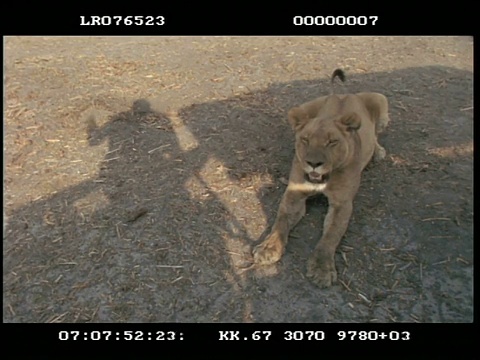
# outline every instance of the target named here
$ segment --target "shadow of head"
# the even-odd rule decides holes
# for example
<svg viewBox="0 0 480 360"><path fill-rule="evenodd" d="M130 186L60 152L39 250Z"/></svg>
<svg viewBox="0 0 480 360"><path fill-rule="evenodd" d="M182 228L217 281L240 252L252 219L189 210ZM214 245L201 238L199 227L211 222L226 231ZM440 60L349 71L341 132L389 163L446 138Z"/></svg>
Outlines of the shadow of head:
<svg viewBox="0 0 480 360"><path fill-rule="evenodd" d="M116 114L108 113L95 108L87 110L82 117L86 126L87 137L89 141L89 145L94 146L98 145L104 141L109 136L117 136L122 133L125 135L129 132L141 131L141 129L154 124L157 129L171 131L171 125L166 115L160 112L153 110L149 101L145 99L138 99L133 102L130 109Z"/></svg>

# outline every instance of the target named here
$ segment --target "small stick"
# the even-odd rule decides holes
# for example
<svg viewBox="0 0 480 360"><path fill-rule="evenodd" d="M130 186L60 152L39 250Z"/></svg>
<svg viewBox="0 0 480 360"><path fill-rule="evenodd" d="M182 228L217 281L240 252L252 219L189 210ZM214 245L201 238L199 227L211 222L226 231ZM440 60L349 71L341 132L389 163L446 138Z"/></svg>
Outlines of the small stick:
<svg viewBox="0 0 480 360"><path fill-rule="evenodd" d="M120 233L120 231L118 225L120 224L116 224L116 229L117 235L119 240L122 240Z"/></svg>
<svg viewBox="0 0 480 360"><path fill-rule="evenodd" d="M367 298L367 297L360 293L358 293L358 296L362 299L369 304L372 302L372 301Z"/></svg>
<svg viewBox="0 0 480 360"><path fill-rule="evenodd" d="M346 283L341 280L339 278L338 280L347 290L351 292L352 291L347 284L344 284Z"/></svg>
<svg viewBox="0 0 480 360"><path fill-rule="evenodd" d="M407 112L408 111L405 107L402 102L398 101L397 102L397 107Z"/></svg>
<svg viewBox="0 0 480 360"><path fill-rule="evenodd" d="M8 307L13 316L16 316L15 310L14 312L12 305L11 307L11 304L8 304Z"/></svg>
<svg viewBox="0 0 480 360"><path fill-rule="evenodd" d="M69 313L68 311L64 313L54 317L48 321L46 322L51 323L58 322Z"/></svg>
<svg viewBox="0 0 480 360"><path fill-rule="evenodd" d="M445 263L450 262L450 258L449 256L446 260L440 261L432 264L432 265L436 265Z"/></svg>
<svg viewBox="0 0 480 360"><path fill-rule="evenodd" d="M90 319L94 319L94 318L98 311L100 306L97 306L95 310L94 308L94 310L90 318Z"/></svg>
<svg viewBox="0 0 480 360"><path fill-rule="evenodd" d="M118 147L117 149L109 151L110 152L105 153L105 155L107 155L117 151L121 149L121 147Z"/></svg>
<svg viewBox="0 0 480 360"><path fill-rule="evenodd" d="M184 276L182 276L178 277L178 278L173 280L172 282L171 280L171 284L172 284L184 278L182 277Z"/></svg>
<svg viewBox="0 0 480 360"><path fill-rule="evenodd" d="M420 322L416 316L412 314L410 314L410 318L411 316L413 318L415 322L419 323Z"/></svg>
<svg viewBox="0 0 480 360"><path fill-rule="evenodd" d="M113 158L101 160L102 162L106 162L116 160L120 158L121 157L117 157Z"/></svg>
<svg viewBox="0 0 480 360"><path fill-rule="evenodd" d="M153 153L153 152L162 148L164 148L169 146L172 144L165 144L167 145L163 145L153 149L149 150L148 153L149 154Z"/></svg>
<svg viewBox="0 0 480 360"><path fill-rule="evenodd" d="M441 220L449 221L452 219L448 218L428 218L420 220L423 222L426 221Z"/></svg>
<svg viewBox="0 0 480 360"><path fill-rule="evenodd" d="M156 265L156 267L165 268L182 268L185 266L169 265Z"/></svg>

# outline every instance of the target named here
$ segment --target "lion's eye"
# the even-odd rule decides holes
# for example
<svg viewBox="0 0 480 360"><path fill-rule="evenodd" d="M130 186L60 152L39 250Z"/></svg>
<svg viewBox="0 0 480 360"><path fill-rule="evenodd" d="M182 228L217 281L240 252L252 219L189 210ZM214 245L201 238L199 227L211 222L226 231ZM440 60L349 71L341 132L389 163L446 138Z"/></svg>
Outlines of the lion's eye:
<svg viewBox="0 0 480 360"><path fill-rule="evenodd" d="M333 146L339 143L339 140L335 139L330 140L327 144L327 146Z"/></svg>
<svg viewBox="0 0 480 360"><path fill-rule="evenodd" d="M305 144L308 144L308 138L304 136L303 136L301 138L300 136L300 140Z"/></svg>

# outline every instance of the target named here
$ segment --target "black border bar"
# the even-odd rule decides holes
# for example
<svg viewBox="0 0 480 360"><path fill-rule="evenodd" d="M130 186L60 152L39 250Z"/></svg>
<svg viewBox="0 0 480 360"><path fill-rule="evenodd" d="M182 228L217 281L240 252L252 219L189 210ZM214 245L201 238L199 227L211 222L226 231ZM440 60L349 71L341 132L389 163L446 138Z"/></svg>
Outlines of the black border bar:
<svg viewBox="0 0 480 360"><path fill-rule="evenodd" d="M357 8L343 2L336 2L334 6L320 2L314 3L306 7L301 7L291 2L283 8L280 4L273 6L247 3L243 2L207 6L202 2L191 5L176 3L160 6L156 3L145 6L131 6L127 9L100 3L88 6L83 3L78 6L70 4L58 9L51 8L62 5L47 5L43 2L35 5L24 6L20 3L3 10L1 23L3 35L165 35L173 36L178 35L300 35L473 35L476 21L473 17L474 9L471 4L456 1L453 5L446 6L440 3L415 7L401 2L391 2L379 7L364 2ZM163 25L128 24L135 16L144 18L161 16L165 19ZM101 18L103 25L81 25L92 22L93 17ZM372 16L377 18L373 26ZM347 18L350 24L334 25L345 23Z"/></svg>
<svg viewBox="0 0 480 360"><path fill-rule="evenodd" d="M132 352L136 354L152 354L151 351L168 349L180 353L191 351L193 346L200 345L199 349L211 349L228 348L240 352L259 347L273 349L322 350L320 351L334 350L336 355L359 351L379 352L388 358L392 355L424 354L431 359L433 355L455 354L457 358L472 358L475 351L478 332L473 324L347 324L175 324L3 324L4 344L41 344L40 348L33 346L15 347L15 354L19 356L34 354L46 355L52 352L63 354L87 354L93 350ZM390 338L382 339L378 336L383 333L389 334ZM348 334L344 340L340 339L340 331Z"/></svg>

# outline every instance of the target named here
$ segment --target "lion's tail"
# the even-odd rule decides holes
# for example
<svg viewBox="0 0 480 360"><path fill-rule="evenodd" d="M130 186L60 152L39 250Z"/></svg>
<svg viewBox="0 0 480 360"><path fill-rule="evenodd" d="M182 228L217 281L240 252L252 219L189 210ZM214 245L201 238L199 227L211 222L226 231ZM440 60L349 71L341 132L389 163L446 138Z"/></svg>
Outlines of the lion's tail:
<svg viewBox="0 0 480 360"><path fill-rule="evenodd" d="M340 77L338 78L343 82L345 82L346 77L344 71L341 69L335 69L331 77L331 92L332 96L335 92L334 89L334 81L336 77Z"/></svg>

